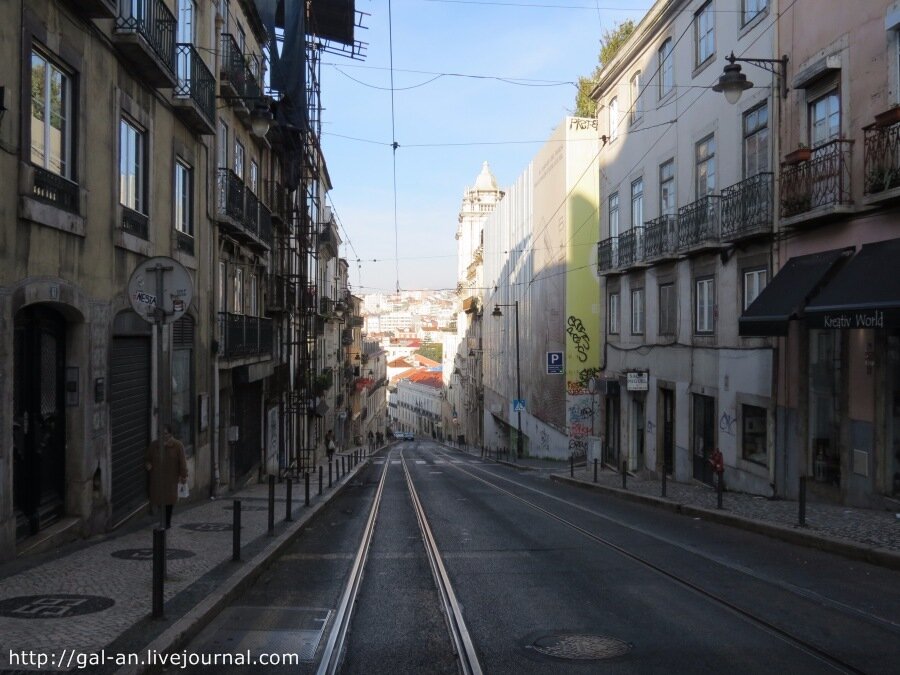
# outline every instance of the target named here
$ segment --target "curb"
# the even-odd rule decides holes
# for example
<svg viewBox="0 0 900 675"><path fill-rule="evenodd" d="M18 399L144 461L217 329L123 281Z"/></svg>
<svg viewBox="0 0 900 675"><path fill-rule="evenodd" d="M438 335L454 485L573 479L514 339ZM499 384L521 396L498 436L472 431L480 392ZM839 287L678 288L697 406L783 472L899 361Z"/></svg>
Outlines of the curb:
<svg viewBox="0 0 900 675"><path fill-rule="evenodd" d="M369 464L372 456L368 456L353 471L346 474L346 480L333 486L331 493L323 493L322 499L304 509L301 516L283 531L272 538L270 544L252 558L240 563L241 567L221 583L216 590L178 619L150 643L143 647L144 654L150 651L167 654L180 651L184 644L195 637L237 596L256 580L274 560L290 546L302 527L322 508L345 489L362 469ZM115 671L117 675L140 675L157 671L161 664L149 665L125 666Z"/></svg>
<svg viewBox="0 0 900 675"><path fill-rule="evenodd" d="M755 520L723 511L709 509L672 501L664 498L630 492L626 490L605 486L559 474L551 474L551 480L575 486L583 489L594 490L626 500L665 509L676 513L693 516L698 516L710 521L743 529L798 545L817 549L891 569L900 570L900 553L886 549L864 545L827 535L817 534L797 528Z"/></svg>

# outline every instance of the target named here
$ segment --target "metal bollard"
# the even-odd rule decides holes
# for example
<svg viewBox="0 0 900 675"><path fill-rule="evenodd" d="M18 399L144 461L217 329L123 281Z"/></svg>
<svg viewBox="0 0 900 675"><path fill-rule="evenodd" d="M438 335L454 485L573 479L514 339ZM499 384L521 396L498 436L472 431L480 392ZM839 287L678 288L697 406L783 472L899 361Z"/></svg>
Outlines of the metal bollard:
<svg viewBox="0 0 900 675"><path fill-rule="evenodd" d="M318 470L318 495L321 496L323 492L323 469L321 465L319 465Z"/></svg>
<svg viewBox="0 0 900 675"><path fill-rule="evenodd" d="M666 498L667 485L666 480L667 482L667 475L666 470L664 465L662 472L661 479L661 496Z"/></svg>
<svg viewBox="0 0 900 675"><path fill-rule="evenodd" d="M233 532L232 561L239 562L241 558L240 556L241 544L241 501L236 498L233 502L233 519L232 528Z"/></svg>
<svg viewBox="0 0 900 675"><path fill-rule="evenodd" d="M627 490L627 460L623 460L622 463L621 475L622 477L622 488Z"/></svg>
<svg viewBox="0 0 900 675"><path fill-rule="evenodd" d="M152 618L162 618L164 614L164 586L166 545L165 540L165 529L157 527L153 531L152 606Z"/></svg>
<svg viewBox="0 0 900 675"><path fill-rule="evenodd" d="M328 461L328 487L331 488L332 486L332 461L330 458Z"/></svg>
<svg viewBox="0 0 900 675"><path fill-rule="evenodd" d="M799 515L798 513L799 525L802 527L806 527L806 476L800 476L799 481L799 494L798 503Z"/></svg>
<svg viewBox="0 0 900 675"><path fill-rule="evenodd" d="M593 482L596 483L598 482L598 460L596 457L594 460L594 469Z"/></svg>
<svg viewBox="0 0 900 675"><path fill-rule="evenodd" d="M717 477L716 489L717 491L717 509L723 509L723 472L718 472Z"/></svg>
<svg viewBox="0 0 900 675"><path fill-rule="evenodd" d="M275 526L275 516L274 512L275 508L275 475L269 475L268 513L268 535L273 537Z"/></svg>
<svg viewBox="0 0 900 675"><path fill-rule="evenodd" d="M574 477L574 453L573 453L571 454L570 455L570 477Z"/></svg>
<svg viewBox="0 0 900 675"><path fill-rule="evenodd" d="M310 476L308 470L305 474L305 505L307 508L310 504Z"/></svg>
<svg viewBox="0 0 900 675"><path fill-rule="evenodd" d="M289 476L286 480L286 500L285 517L285 521L288 522L292 521L292 480Z"/></svg>

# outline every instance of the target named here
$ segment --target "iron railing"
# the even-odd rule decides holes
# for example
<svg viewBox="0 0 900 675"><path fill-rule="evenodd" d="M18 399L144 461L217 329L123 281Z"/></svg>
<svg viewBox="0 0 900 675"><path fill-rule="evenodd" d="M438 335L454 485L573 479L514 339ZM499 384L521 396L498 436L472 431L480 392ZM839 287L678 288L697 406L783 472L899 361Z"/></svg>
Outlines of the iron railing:
<svg viewBox="0 0 900 675"><path fill-rule="evenodd" d="M865 136L864 169L865 173L864 194L874 194L895 188L900 186L900 123L884 127L869 127L864 130Z"/></svg>
<svg viewBox="0 0 900 675"><path fill-rule="evenodd" d="M710 244L718 244L720 240L719 222L720 218L720 195L707 195L679 209L677 231L678 235L677 246L678 251L688 251L697 247Z"/></svg>
<svg viewBox="0 0 900 675"><path fill-rule="evenodd" d="M244 97L246 90L245 76L246 70L245 61L238 45L233 36L224 32L221 36L221 77L231 86L238 97Z"/></svg>
<svg viewBox="0 0 900 675"><path fill-rule="evenodd" d="M272 320L266 318L219 312L219 322L220 336L223 342L223 355L227 358L270 354L272 350L273 340Z"/></svg>
<svg viewBox="0 0 900 675"><path fill-rule="evenodd" d="M185 98L189 97L198 107L210 123L215 123L215 78L201 58L193 44L178 43L176 47L176 74L177 80L174 92L175 96Z"/></svg>
<svg viewBox="0 0 900 675"><path fill-rule="evenodd" d="M788 166L781 166L781 217L788 218L805 213L819 207L852 204L851 187L851 162L852 140L837 139L821 145L813 149L811 158L807 161Z"/></svg>
<svg viewBox="0 0 900 675"><path fill-rule="evenodd" d="M598 268L599 272L610 271L618 267L618 237L609 237L599 243L598 250Z"/></svg>
<svg viewBox="0 0 900 675"><path fill-rule="evenodd" d="M660 216L645 223L643 237L644 261L650 261L665 258L675 255L676 250L678 217L673 214Z"/></svg>
<svg viewBox="0 0 900 675"><path fill-rule="evenodd" d="M327 297L321 297L320 300L320 315L324 316L328 316L332 313L333 307L333 302L331 298Z"/></svg>
<svg viewBox="0 0 900 675"><path fill-rule="evenodd" d="M258 199L249 186L245 186L244 191L244 214L243 223L246 230L254 236L259 236L259 203Z"/></svg>
<svg viewBox="0 0 900 675"><path fill-rule="evenodd" d="M175 69L175 53L176 19L174 15L162 0L119 0L119 14L115 22L116 31L135 32L143 37L167 68L174 73Z"/></svg>
<svg viewBox="0 0 900 675"><path fill-rule="evenodd" d="M37 199L74 213L79 213L79 188L77 184L53 172L37 166L33 166L33 176L32 195Z"/></svg>
<svg viewBox="0 0 900 675"><path fill-rule="evenodd" d="M273 237L272 218L270 210L260 201L258 204L258 235L263 244L270 250L273 248Z"/></svg>
<svg viewBox="0 0 900 675"><path fill-rule="evenodd" d="M218 208L220 214L227 216L239 222L243 222L244 214L244 188L242 180L230 169L219 167L217 176Z"/></svg>
<svg viewBox="0 0 900 675"><path fill-rule="evenodd" d="M618 262L620 267L625 268L643 261L643 241L644 229L642 225L635 225L630 229L619 236L618 246L619 258Z"/></svg>
<svg viewBox="0 0 900 675"><path fill-rule="evenodd" d="M122 216L121 226L124 231L146 240L149 235L149 221L148 216L133 210L125 206L121 206Z"/></svg>
<svg viewBox="0 0 900 675"><path fill-rule="evenodd" d="M257 78L245 56L245 80L244 95L249 99L260 99L262 94Z"/></svg>
<svg viewBox="0 0 900 675"><path fill-rule="evenodd" d="M764 172L723 189L721 196L721 230L722 240L731 241L753 235L772 232L774 216L773 195L774 173Z"/></svg>

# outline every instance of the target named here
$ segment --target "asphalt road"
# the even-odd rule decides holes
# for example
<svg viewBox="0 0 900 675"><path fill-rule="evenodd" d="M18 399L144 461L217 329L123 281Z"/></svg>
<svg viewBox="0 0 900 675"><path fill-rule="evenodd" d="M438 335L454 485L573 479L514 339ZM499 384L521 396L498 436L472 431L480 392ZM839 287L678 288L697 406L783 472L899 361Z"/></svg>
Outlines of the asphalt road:
<svg viewBox="0 0 900 675"><path fill-rule="evenodd" d="M381 454L301 532L289 551L186 648L190 652L298 652L305 658L299 667L267 668L263 672L314 672L333 622L383 471L387 472L372 543L350 625L341 672L356 673L447 673L456 670L451 642L400 461L402 453L430 524L484 673L613 672L656 673L751 673L896 672L900 658L900 573L549 481L546 475L479 461L427 441L400 442Z"/></svg>

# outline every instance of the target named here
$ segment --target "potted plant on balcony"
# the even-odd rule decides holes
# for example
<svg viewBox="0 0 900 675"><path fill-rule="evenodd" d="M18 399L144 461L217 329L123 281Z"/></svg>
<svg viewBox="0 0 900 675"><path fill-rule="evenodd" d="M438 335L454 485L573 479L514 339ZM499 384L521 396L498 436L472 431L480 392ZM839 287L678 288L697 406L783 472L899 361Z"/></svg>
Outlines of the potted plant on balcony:
<svg viewBox="0 0 900 675"><path fill-rule="evenodd" d="M865 187L867 193L875 193L880 192L900 186L900 168L896 168L887 166L873 167L866 175Z"/></svg>
<svg viewBox="0 0 900 675"><path fill-rule="evenodd" d="M900 103L896 103L884 111L875 115L875 123L877 127L887 127L900 122Z"/></svg>
<svg viewBox="0 0 900 675"><path fill-rule="evenodd" d="M793 165L807 161L811 158L811 149L801 142L796 149L786 155L784 160L786 165Z"/></svg>

